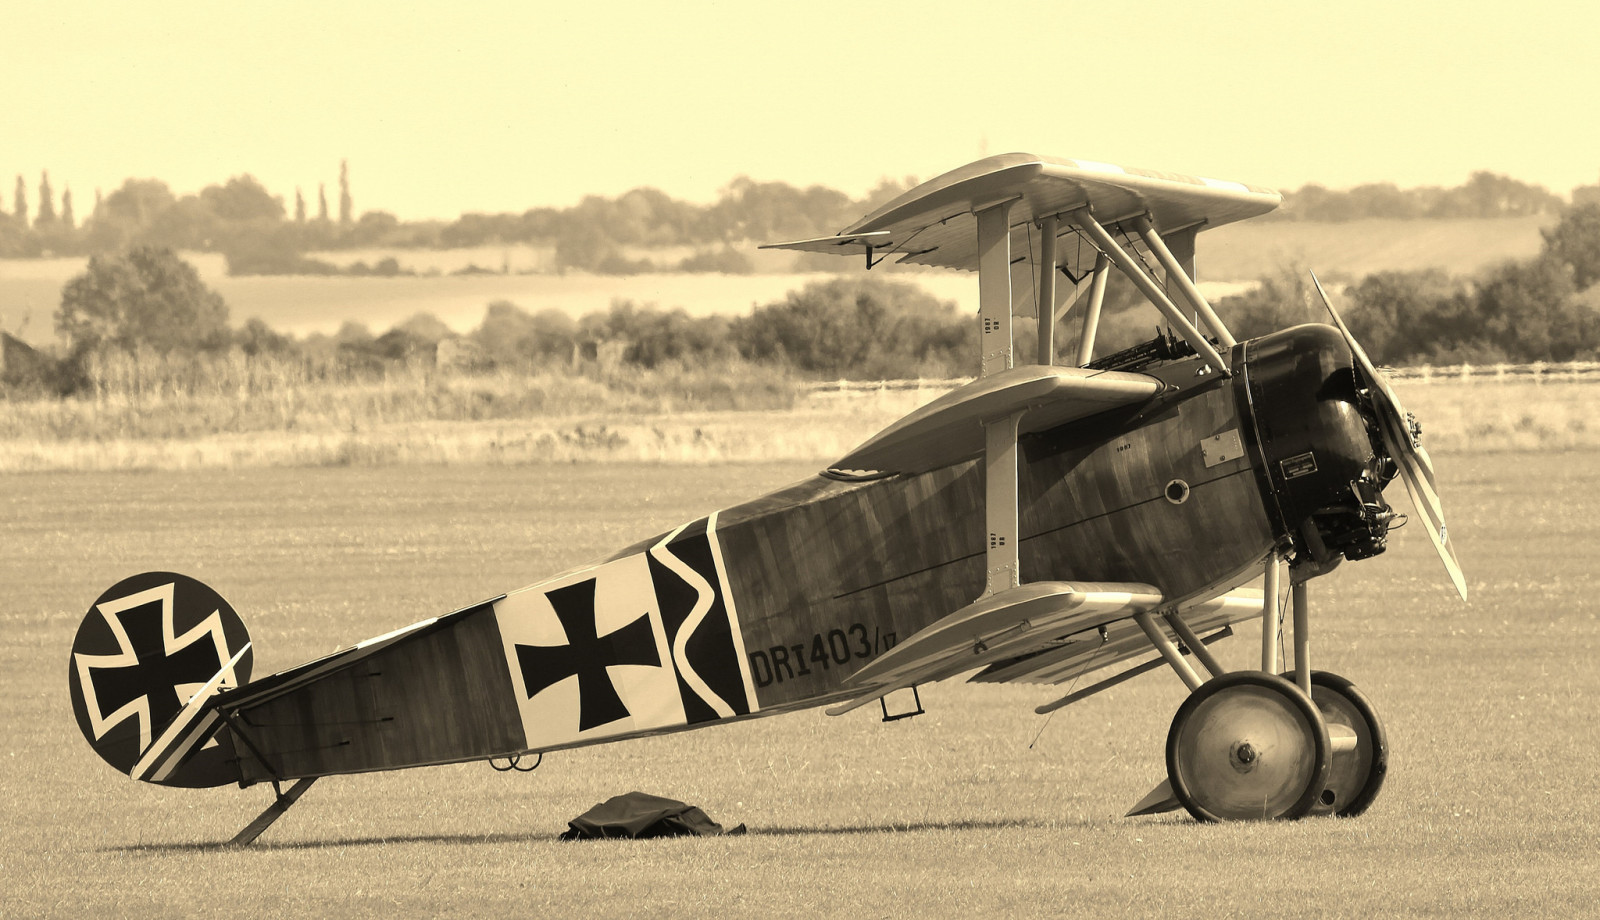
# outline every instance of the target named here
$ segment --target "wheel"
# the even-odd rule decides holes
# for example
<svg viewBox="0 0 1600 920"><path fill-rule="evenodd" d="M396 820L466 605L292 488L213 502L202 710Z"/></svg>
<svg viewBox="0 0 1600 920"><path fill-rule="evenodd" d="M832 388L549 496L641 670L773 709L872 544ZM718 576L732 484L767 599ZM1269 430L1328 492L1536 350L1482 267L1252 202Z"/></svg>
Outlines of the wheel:
<svg viewBox="0 0 1600 920"><path fill-rule="evenodd" d="M1311 675L1312 697L1327 725L1345 727L1357 736L1354 750L1334 752L1326 787L1331 794L1318 802L1313 812L1348 817L1362 814L1377 796L1386 778L1389 749L1385 730L1368 699L1347 679L1334 673L1312 670Z"/></svg>
<svg viewBox="0 0 1600 920"><path fill-rule="evenodd" d="M1293 683L1273 674L1243 670L1213 678L1193 692L1180 707L1170 728L1166 750L1168 777L1175 797L1198 821L1297 819L1307 814L1323 792L1331 764L1328 729L1314 702Z"/></svg>

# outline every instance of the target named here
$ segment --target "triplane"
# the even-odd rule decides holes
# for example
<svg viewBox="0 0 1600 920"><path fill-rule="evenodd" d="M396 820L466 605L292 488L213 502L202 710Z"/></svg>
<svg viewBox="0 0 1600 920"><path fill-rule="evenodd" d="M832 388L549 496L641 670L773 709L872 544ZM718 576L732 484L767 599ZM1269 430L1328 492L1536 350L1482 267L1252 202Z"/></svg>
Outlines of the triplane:
<svg viewBox="0 0 1600 920"><path fill-rule="evenodd" d="M1194 284L1195 241L1200 231L1271 211L1279 195L1240 184L1049 157L1010 154L986 158L923 183L834 236L774 246L978 271L980 376L901 419L813 478L678 527L590 565L254 681L251 647L241 619L209 588L180 574L146 573L114 585L89 609L72 648L69 676L76 715L89 744L111 765L139 780L172 786L272 783L277 798L235 841L251 841L321 776L477 760L516 766L550 751L820 706L837 715L885 699L889 694L970 672L972 681L1060 684L1142 656L1149 660L1037 708L1043 714L1165 663L1191 688L1166 738L1167 778L1129 814L1184 808L1203 821L1361 814L1381 789L1387 768L1386 733L1368 701L1347 679L1310 669L1308 582L1342 562L1380 554L1396 518L1382 492L1398 476L1464 600L1466 593L1417 426L1328 304L1335 326L1303 325L1239 343ZM1162 313L1170 332L1143 346L1096 358L1095 339L1107 279L1113 265ZM1226 672L1206 646L1248 619L1262 620L1260 670ZM1013 347L1014 317L1037 316L1038 352L1031 362ZM1059 357L1055 329L1075 309L1082 319L1075 356ZM1284 597L1292 598L1293 669L1281 676Z"/></svg>

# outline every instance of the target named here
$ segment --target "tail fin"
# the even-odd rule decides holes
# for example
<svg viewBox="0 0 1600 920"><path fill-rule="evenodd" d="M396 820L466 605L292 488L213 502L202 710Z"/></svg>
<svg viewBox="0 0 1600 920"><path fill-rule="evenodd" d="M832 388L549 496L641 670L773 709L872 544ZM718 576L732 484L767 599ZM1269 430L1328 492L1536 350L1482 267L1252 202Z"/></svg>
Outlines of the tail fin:
<svg viewBox="0 0 1600 920"><path fill-rule="evenodd" d="M79 627L70 656L69 681L74 713L88 743L102 759L121 772L149 782L178 787L211 787L239 781L240 776L230 732L223 730L208 702L217 692L247 683L254 658L248 632L238 614L210 587L185 575L152 571L120 581L96 599Z"/></svg>

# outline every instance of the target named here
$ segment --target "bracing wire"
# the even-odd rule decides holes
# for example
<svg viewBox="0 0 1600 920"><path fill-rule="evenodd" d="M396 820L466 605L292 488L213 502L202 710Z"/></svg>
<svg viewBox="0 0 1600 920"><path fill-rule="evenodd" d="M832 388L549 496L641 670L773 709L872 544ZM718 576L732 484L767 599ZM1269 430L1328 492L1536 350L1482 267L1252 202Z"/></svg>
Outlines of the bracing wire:
<svg viewBox="0 0 1600 920"><path fill-rule="evenodd" d="M1088 662L1084 668L1074 675L1072 683L1067 689L1067 696L1074 692L1077 684L1084 675L1094 670L1094 661L1109 642L1109 633L1103 626L1099 629L1101 642L1091 654ZM1058 710L1054 710L1047 715L1045 722L1041 726L1028 746L1029 751L1033 749Z"/></svg>

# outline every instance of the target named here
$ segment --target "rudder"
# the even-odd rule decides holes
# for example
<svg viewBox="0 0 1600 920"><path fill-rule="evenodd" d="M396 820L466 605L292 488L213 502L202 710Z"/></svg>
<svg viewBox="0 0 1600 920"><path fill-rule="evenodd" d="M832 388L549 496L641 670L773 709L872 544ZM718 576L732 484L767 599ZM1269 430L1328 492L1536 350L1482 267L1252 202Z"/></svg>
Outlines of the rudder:
<svg viewBox="0 0 1600 920"><path fill-rule="evenodd" d="M194 696L240 686L248 681L254 656L247 629L234 609L210 587L186 575L151 571L122 580L103 593L90 608L76 634L69 661L69 686L75 717L88 743L102 759L119 771L160 785L197 788L238 782L240 775L230 733L208 719L202 735L196 729L172 725L180 716L192 721L195 707L184 708ZM157 770L149 761L157 754L167 759ZM165 738L169 726L179 730L180 739ZM165 739L167 751L153 750ZM181 746L182 752L174 759L169 754Z"/></svg>

